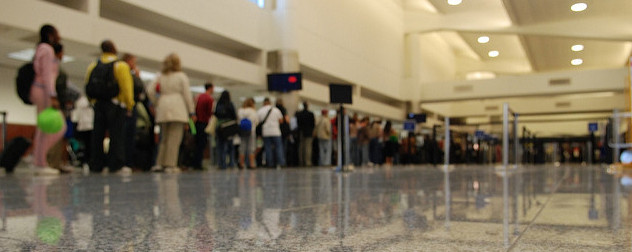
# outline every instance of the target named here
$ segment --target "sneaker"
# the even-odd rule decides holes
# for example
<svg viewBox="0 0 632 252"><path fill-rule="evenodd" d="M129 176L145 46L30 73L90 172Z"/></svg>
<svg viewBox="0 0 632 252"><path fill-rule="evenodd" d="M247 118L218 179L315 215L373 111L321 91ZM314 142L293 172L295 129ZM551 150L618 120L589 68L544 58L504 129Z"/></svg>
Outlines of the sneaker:
<svg viewBox="0 0 632 252"><path fill-rule="evenodd" d="M178 167L167 167L166 169L165 167L165 172L168 173L181 173L181 169Z"/></svg>
<svg viewBox="0 0 632 252"><path fill-rule="evenodd" d="M153 172L162 172L164 171L163 167L159 165L154 165L156 166L151 167L150 171Z"/></svg>
<svg viewBox="0 0 632 252"><path fill-rule="evenodd" d="M61 172L57 169L56 169L49 167L37 167L37 165L34 169L35 175L59 175L60 173Z"/></svg>
<svg viewBox="0 0 632 252"><path fill-rule="evenodd" d="M125 176L128 176L132 174L133 172L131 168L126 166L122 167L119 171L116 172L117 175Z"/></svg>
<svg viewBox="0 0 632 252"><path fill-rule="evenodd" d="M75 167L70 165L66 165L62 166L59 170L62 172L67 173L71 173L75 172Z"/></svg>

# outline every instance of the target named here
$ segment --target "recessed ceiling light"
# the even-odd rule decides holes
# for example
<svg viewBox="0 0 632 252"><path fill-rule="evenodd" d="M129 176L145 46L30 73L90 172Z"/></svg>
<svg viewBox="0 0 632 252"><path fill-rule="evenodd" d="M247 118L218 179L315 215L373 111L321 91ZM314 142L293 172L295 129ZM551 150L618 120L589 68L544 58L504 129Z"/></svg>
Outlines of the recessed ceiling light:
<svg viewBox="0 0 632 252"><path fill-rule="evenodd" d="M573 59L571 62L572 65L577 66L583 64L583 60L581 59Z"/></svg>
<svg viewBox="0 0 632 252"><path fill-rule="evenodd" d="M478 43L485 44L483 43L488 43L490 40L491 39L487 36L481 36L477 39Z"/></svg>
<svg viewBox="0 0 632 252"><path fill-rule="evenodd" d="M462 0L447 0L447 3L450 5L454 5L452 6L458 5L462 3Z"/></svg>
<svg viewBox="0 0 632 252"><path fill-rule="evenodd" d="M571 50L576 52L583 51L584 49L584 45L578 44L577 45L573 45L571 48Z"/></svg>
<svg viewBox="0 0 632 252"><path fill-rule="evenodd" d="M586 10L588 6L587 5L586 3L576 3L571 6L571 10L575 12L580 12Z"/></svg>
<svg viewBox="0 0 632 252"><path fill-rule="evenodd" d="M488 56L493 58L494 57L500 56L499 55L499 51L493 50L491 51L489 51Z"/></svg>

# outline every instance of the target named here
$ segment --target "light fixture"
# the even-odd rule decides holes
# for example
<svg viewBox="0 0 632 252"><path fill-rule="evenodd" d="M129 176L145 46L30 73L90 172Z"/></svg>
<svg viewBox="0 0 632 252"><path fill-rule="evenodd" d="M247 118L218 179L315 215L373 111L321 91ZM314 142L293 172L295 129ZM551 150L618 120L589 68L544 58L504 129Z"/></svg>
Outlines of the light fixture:
<svg viewBox="0 0 632 252"><path fill-rule="evenodd" d="M490 39L488 36L482 36L478 37L477 41L482 44L487 43L491 40Z"/></svg>
<svg viewBox="0 0 632 252"><path fill-rule="evenodd" d="M141 69L139 73L141 80L142 80L146 82L153 82L157 77L157 73L142 70Z"/></svg>
<svg viewBox="0 0 632 252"><path fill-rule="evenodd" d="M573 59L571 62L571 63L573 66L577 66L583 64L583 60L578 58L579 59Z"/></svg>
<svg viewBox="0 0 632 252"><path fill-rule="evenodd" d="M571 50L576 52L583 51L584 49L584 45L580 44L575 44L577 45L573 45L571 48Z"/></svg>
<svg viewBox="0 0 632 252"><path fill-rule="evenodd" d="M202 85L197 85L195 86L190 86L190 88L189 88L192 93L204 93L206 90L204 86ZM225 91L225 88L215 85L213 88L213 91L219 93Z"/></svg>
<svg viewBox="0 0 632 252"><path fill-rule="evenodd" d="M462 3L462 0L447 0L447 3L450 5L454 6L458 5Z"/></svg>
<svg viewBox="0 0 632 252"><path fill-rule="evenodd" d="M496 78L496 74L494 72L488 71L477 71L473 72L470 72L466 74L466 80L476 80L491 79Z"/></svg>
<svg viewBox="0 0 632 252"><path fill-rule="evenodd" d="M35 49L31 48L30 49L26 49L14 52L8 53L7 57L13 59L27 62L32 61L35 53ZM70 62L74 61L74 57L70 56L64 55L62 59L62 63Z"/></svg>
<svg viewBox="0 0 632 252"><path fill-rule="evenodd" d="M588 6L587 5L586 3L576 3L571 6L571 10L575 12L580 12L586 10Z"/></svg>
<svg viewBox="0 0 632 252"><path fill-rule="evenodd" d="M499 51L495 50L491 50L493 51L489 51L488 56L493 58L499 56Z"/></svg>

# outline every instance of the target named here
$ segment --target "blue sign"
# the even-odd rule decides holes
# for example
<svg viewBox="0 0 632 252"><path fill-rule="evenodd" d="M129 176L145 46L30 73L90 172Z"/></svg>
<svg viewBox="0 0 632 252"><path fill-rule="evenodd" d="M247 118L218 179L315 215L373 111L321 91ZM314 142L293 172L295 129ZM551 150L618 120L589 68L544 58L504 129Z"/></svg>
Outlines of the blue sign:
<svg viewBox="0 0 632 252"><path fill-rule="evenodd" d="M485 136L485 132L481 130L476 130L475 132L475 136L478 138L483 138Z"/></svg>
<svg viewBox="0 0 632 252"><path fill-rule="evenodd" d="M403 129L407 131L414 132L416 123L417 122L410 120L406 121L405 121L403 125Z"/></svg>
<svg viewBox="0 0 632 252"><path fill-rule="evenodd" d="M589 122L588 127L589 132L594 132L598 131L598 123L590 123Z"/></svg>

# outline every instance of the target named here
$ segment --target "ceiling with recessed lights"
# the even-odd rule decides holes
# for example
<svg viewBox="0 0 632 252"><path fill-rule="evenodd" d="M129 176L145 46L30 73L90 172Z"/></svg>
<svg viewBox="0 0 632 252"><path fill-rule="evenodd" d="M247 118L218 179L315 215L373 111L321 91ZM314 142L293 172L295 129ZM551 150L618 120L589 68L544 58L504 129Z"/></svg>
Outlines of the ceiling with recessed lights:
<svg viewBox="0 0 632 252"><path fill-rule="evenodd" d="M507 72L493 68L486 69L483 63L477 69L460 68L458 74L463 76L470 71L495 71L501 74L523 74L537 72L623 67L632 49L632 1L625 0L463 0L457 5L451 5L452 1L444 0L403 0L406 16L407 33L454 32L485 62L491 51L499 51L496 60L510 59L521 60L529 64L531 68L514 68L507 66ZM570 63L574 59L582 59L584 63L575 67ZM579 51L570 50L573 45L582 45L583 49ZM573 11L570 7L579 4L580 8L572 8L584 11Z"/></svg>
<svg viewBox="0 0 632 252"><path fill-rule="evenodd" d="M457 60L455 80L499 78L506 76L526 76L549 73L624 68L632 52L632 1L626 0L463 0L458 3L446 0L401 0L405 13L406 32L410 34L420 34L435 33L443 37L446 44L450 45L464 60ZM467 117L462 111L471 111L473 107L479 107L481 112L486 107L494 107L510 100L528 114L538 115L554 115L575 114L574 120L578 120L577 115L581 113L589 115L593 121L595 113L602 113L602 119L612 113L613 105L605 103L582 107L581 112L576 105L582 101L590 103L594 98L591 93L577 92L574 97L549 95L522 97L517 100L509 92L505 98L462 100L440 100L422 105L423 109L449 116ZM568 106L524 106L528 104L540 104L545 100L555 100L554 104L571 104ZM610 100L623 98L623 90L619 93L608 93ZM489 112L488 116L498 112Z"/></svg>

